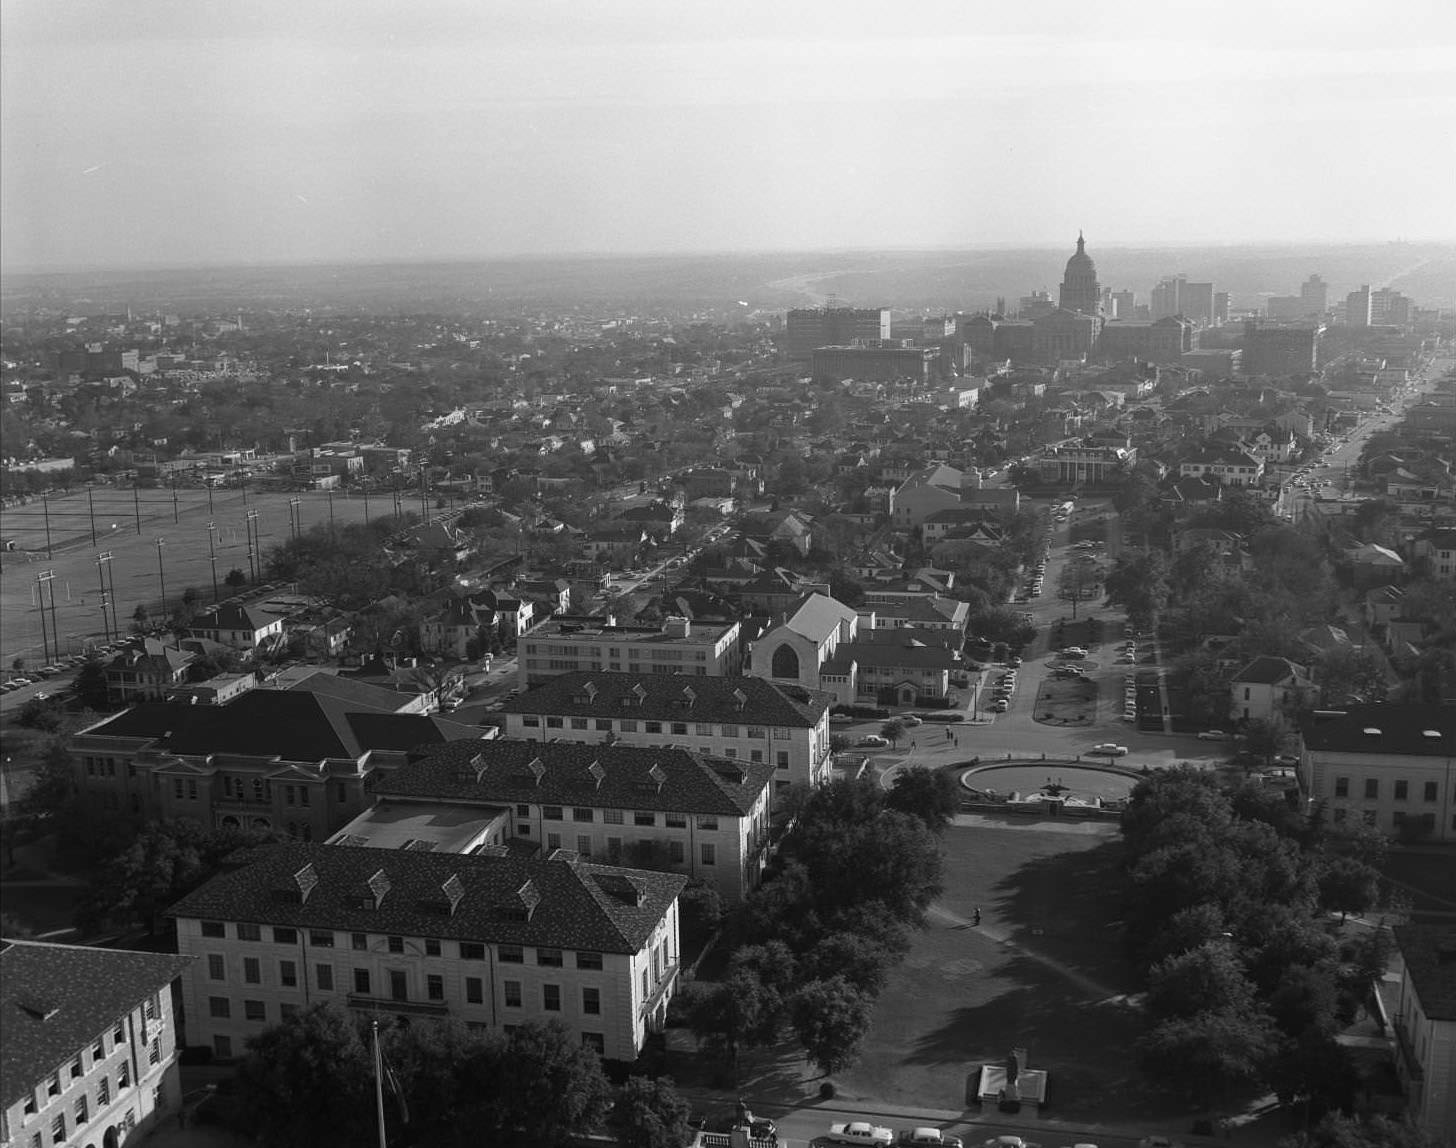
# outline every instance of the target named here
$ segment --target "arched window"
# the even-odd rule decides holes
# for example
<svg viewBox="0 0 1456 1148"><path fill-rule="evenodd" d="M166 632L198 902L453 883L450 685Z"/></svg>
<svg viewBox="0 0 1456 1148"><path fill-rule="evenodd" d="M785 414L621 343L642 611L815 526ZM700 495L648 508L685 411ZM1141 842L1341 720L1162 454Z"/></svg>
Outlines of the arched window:
<svg viewBox="0 0 1456 1148"><path fill-rule="evenodd" d="M775 678L787 678L797 680L800 672L798 654L790 644L782 643L774 652L771 665L771 676Z"/></svg>

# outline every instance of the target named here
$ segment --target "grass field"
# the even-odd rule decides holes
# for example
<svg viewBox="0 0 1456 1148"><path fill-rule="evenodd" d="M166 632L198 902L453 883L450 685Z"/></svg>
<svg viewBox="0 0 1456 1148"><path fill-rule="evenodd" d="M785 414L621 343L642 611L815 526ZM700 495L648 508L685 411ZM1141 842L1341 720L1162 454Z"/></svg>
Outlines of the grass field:
<svg viewBox="0 0 1456 1148"><path fill-rule="evenodd" d="M105 632L99 606L98 553L112 553L110 580L115 587L117 620L126 630L137 603L159 604L163 580L171 602L191 585L211 601L212 579L207 523L215 521L219 532L216 553L219 582L233 567L249 571L246 513L257 510L257 537L264 553L290 536L290 501L296 497L303 529L330 522L331 502L327 492L256 492L226 491L178 490L175 508L170 489L143 490L134 502L132 491L108 488L94 493L96 544L92 543L90 504L84 492L47 501L51 524L51 557L47 559L44 514L38 501L0 511L0 533L19 547L0 556L0 665L8 668L17 656L39 665L43 649L36 574L47 569L54 572L56 630L63 652L81 652L85 638ZM365 499L337 492L332 499L332 518L338 524L365 520ZM366 509L370 518L393 513L393 497L370 496ZM159 573L157 538L165 539Z"/></svg>

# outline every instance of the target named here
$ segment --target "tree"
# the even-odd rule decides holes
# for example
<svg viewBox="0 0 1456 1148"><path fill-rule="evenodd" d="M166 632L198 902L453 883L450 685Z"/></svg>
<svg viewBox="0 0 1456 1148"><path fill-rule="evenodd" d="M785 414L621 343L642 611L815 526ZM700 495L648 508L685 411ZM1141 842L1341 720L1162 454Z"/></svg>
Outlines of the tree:
<svg viewBox="0 0 1456 1148"><path fill-rule="evenodd" d="M1281 1041L1270 1056L1265 1072L1267 1082L1281 1103L1288 1105L1304 1097L1312 1106L1327 1111L1331 1108L1351 1106L1360 1084L1360 1075L1348 1050L1334 1040L1332 1034L1313 1029Z"/></svg>
<svg viewBox="0 0 1456 1148"><path fill-rule="evenodd" d="M151 625L151 617L150 612L145 603L138 603L132 614L133 628L135 633L144 633Z"/></svg>
<svg viewBox="0 0 1456 1148"><path fill-rule="evenodd" d="M1257 718L1249 721L1243 729L1244 749L1251 755L1261 758L1266 766L1270 764L1275 756L1283 752L1291 740L1290 735L1284 728L1266 719Z"/></svg>
<svg viewBox="0 0 1456 1148"><path fill-rule="evenodd" d="M836 976L842 977L863 994L873 998L883 989L890 969L898 956L872 938L849 932L834 932L825 936L808 954L804 963L810 980L827 980Z"/></svg>
<svg viewBox="0 0 1456 1148"><path fill-rule="evenodd" d="M1232 1088L1256 1079L1274 1043L1267 1020L1258 1016L1228 1012L1210 1012L1191 1017L1173 1017L1159 1023L1138 1042L1137 1049L1142 1070L1153 1079L1190 1097L1196 1103L1205 1107Z"/></svg>
<svg viewBox="0 0 1456 1148"><path fill-rule="evenodd" d="M1406 1121L1380 1116L1351 1117L1338 1113L1330 1113L1311 1131L1281 1140L1279 1148L1440 1148L1440 1141Z"/></svg>
<svg viewBox="0 0 1456 1148"><path fill-rule="evenodd" d="M16 723L24 727L36 729L49 733L55 733L60 729L62 722L62 712L58 700L53 697L42 698L33 696L22 705L16 716Z"/></svg>
<svg viewBox="0 0 1456 1148"><path fill-rule="evenodd" d="M372 1058L350 1013L335 1001L325 1001L302 1009L248 1040L247 1053L237 1069L237 1111L253 1133L271 1148L341 1148L369 1142L374 1136Z"/></svg>
<svg viewBox="0 0 1456 1148"><path fill-rule="evenodd" d="M607 1113L613 1095L595 1051L581 1043L581 1038L556 1021L547 1023L527 1022L511 1033L505 1058L496 1068L497 1126L486 1141L497 1142L518 1129L524 1142L549 1148L565 1144L574 1132L600 1124Z"/></svg>
<svg viewBox="0 0 1456 1148"><path fill-rule="evenodd" d="M1104 581L1104 588L1108 602L1124 608L1132 625L1139 629L1151 628L1166 605L1168 598L1168 562L1162 551L1145 549L1120 554Z"/></svg>
<svg viewBox="0 0 1456 1148"><path fill-rule="evenodd" d="M248 583L248 577L241 569L234 567L228 571L223 580L224 584L231 590L236 592Z"/></svg>
<svg viewBox="0 0 1456 1148"><path fill-rule="evenodd" d="M75 676L73 690L85 709L102 710L108 706L109 697L104 666L97 660L93 658L87 660Z"/></svg>
<svg viewBox="0 0 1456 1148"><path fill-rule="evenodd" d="M913 766L898 772L885 800L886 808L896 810L916 817L935 833L942 833L951 822L959 807L960 795L958 783L952 774L919 766Z"/></svg>
<svg viewBox="0 0 1456 1148"><path fill-rule="evenodd" d="M907 728L904 722L897 718L893 718L881 724L880 735L893 745L897 745L901 737L905 736Z"/></svg>
<svg viewBox="0 0 1456 1148"><path fill-rule="evenodd" d="M1374 868L1357 858L1348 856L1332 856L1324 859L1318 874L1319 904L1324 911L1340 911L1342 923L1349 913L1363 914L1378 902L1381 876Z"/></svg>
<svg viewBox="0 0 1456 1148"><path fill-rule="evenodd" d="M1251 1014L1255 1007L1255 990L1237 959L1232 945L1221 937L1196 948L1168 958L1153 967L1149 975L1147 1006L1148 1013L1156 1018L1187 1017L1222 1010L1241 1016Z"/></svg>
<svg viewBox="0 0 1456 1148"><path fill-rule="evenodd" d="M790 1013L796 1034L810 1061L826 1075L831 1075L854 1063L858 1058L860 1045L870 1025L872 1000L842 976L837 976L824 980L816 980L803 985L790 1001Z"/></svg>
<svg viewBox="0 0 1456 1148"><path fill-rule="evenodd" d="M608 1128L622 1148L679 1148L691 1140L690 1105L679 1095L671 1078L667 1077L651 1080L641 1076L631 1076L617 1091L615 1103L608 1117Z"/></svg>
<svg viewBox="0 0 1456 1148"><path fill-rule="evenodd" d="M720 926L723 915L723 903L721 895L715 885L700 878L691 878L679 897L680 925L684 943L703 944Z"/></svg>
<svg viewBox="0 0 1456 1148"><path fill-rule="evenodd" d="M784 1001L780 993L764 985L754 969L742 968L732 972L724 981L710 986L696 981L693 997L685 1007L687 1025L700 1045L722 1055L730 1064L737 1065L740 1050L770 1043L775 1039L782 1022Z"/></svg>

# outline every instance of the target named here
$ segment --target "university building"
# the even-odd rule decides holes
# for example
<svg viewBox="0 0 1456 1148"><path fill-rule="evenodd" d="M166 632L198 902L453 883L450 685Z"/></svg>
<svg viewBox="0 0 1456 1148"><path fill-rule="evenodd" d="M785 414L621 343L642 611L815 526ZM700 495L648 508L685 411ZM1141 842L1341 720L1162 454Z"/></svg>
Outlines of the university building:
<svg viewBox="0 0 1456 1148"><path fill-rule="evenodd" d="M515 853L548 855L560 849L572 850L583 860L629 865L647 863L713 884L728 903L738 903L758 885L767 859L771 764L703 756L685 749L505 740L443 747L422 756L376 786L379 803L338 832L329 843L470 853L482 845L508 845ZM471 829L465 840L449 841L435 831L435 824L452 833L464 821Z"/></svg>
<svg viewBox="0 0 1456 1148"><path fill-rule="evenodd" d="M611 745L676 747L744 763L770 765L776 791L795 783L816 785L824 781L830 764L828 710L834 699L814 689L752 677L693 679L634 674L574 673L557 678L506 703L502 712L506 736L540 742L555 740Z"/></svg>
<svg viewBox="0 0 1456 1148"><path fill-rule="evenodd" d="M561 674L577 671L677 674L703 677L735 675L741 671L740 624L692 621L683 617L668 617L661 626L619 625L610 616L606 619L588 617L551 619L518 643L520 685L524 691Z"/></svg>
<svg viewBox="0 0 1456 1148"><path fill-rule="evenodd" d="M191 957L25 941L0 941L0 995L4 1016L0 1031L0 1143L28 1148L75 1144L114 1148L142 1140L161 1115L179 1107L181 1095L177 1058L178 1040L170 987L192 965Z"/></svg>
<svg viewBox="0 0 1456 1148"><path fill-rule="evenodd" d="M240 1056L249 1037L311 1003L332 999L363 1015L387 1014L404 1018L455 1018L474 1028L508 1030L527 1021L558 1020L606 1058L630 1062L641 1052L648 1033L662 1030L679 971L678 896L687 880L682 876L592 864L565 850L544 857L519 857L498 847L473 855L300 843L253 850L172 907L179 951L192 962L181 987L191 1043L208 1045L219 1060Z"/></svg>

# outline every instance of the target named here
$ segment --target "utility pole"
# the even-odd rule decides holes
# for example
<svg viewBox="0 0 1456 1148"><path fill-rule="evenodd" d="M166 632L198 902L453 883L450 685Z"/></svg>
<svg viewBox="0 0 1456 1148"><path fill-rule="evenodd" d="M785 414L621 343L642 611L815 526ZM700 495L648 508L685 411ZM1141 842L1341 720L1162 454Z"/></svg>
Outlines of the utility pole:
<svg viewBox="0 0 1456 1148"><path fill-rule="evenodd" d="M88 484L87 489L89 518L93 549L98 546L95 523L94 508L94 488Z"/></svg>
<svg viewBox="0 0 1456 1148"><path fill-rule="evenodd" d="M141 522L139 496L139 477L134 478L133 488L134 502L135 523L136 533L141 535Z"/></svg>
<svg viewBox="0 0 1456 1148"><path fill-rule="evenodd" d="M219 592L216 565L217 561L215 549L216 540L214 534L216 523L210 520L206 525L210 556L211 574L214 593L214 605L219 602Z"/></svg>
<svg viewBox="0 0 1456 1148"><path fill-rule="evenodd" d="M106 551L97 556L98 578L102 589L103 601L108 601L111 609L111 618L110 625L106 627L107 641L109 642L120 636L119 624L116 618L115 605L114 574L111 564L113 559L112 552Z"/></svg>
<svg viewBox="0 0 1456 1148"><path fill-rule="evenodd" d="M47 560L53 559L51 533L48 509L48 495L43 494L42 498L44 519L45 527Z"/></svg>
<svg viewBox="0 0 1456 1148"><path fill-rule="evenodd" d="M54 577L53 571L47 570L38 573L36 578L37 584L37 604L40 614L44 660L48 665L52 659L50 639L47 632L45 612L46 608L46 587L51 584Z"/></svg>
<svg viewBox="0 0 1456 1148"><path fill-rule="evenodd" d="M246 516L246 525L248 540L248 554L251 578L255 584L258 580L260 560L255 543L259 513L256 509L250 509Z"/></svg>
<svg viewBox="0 0 1456 1148"><path fill-rule="evenodd" d="M291 538L296 541L299 537L301 526L301 501L299 497L295 496L289 499L290 532Z"/></svg>
<svg viewBox="0 0 1456 1148"><path fill-rule="evenodd" d="M166 543L164 538L158 537L155 541L157 552L158 564L159 586L161 601L161 614L165 620L167 609L163 552Z"/></svg>

